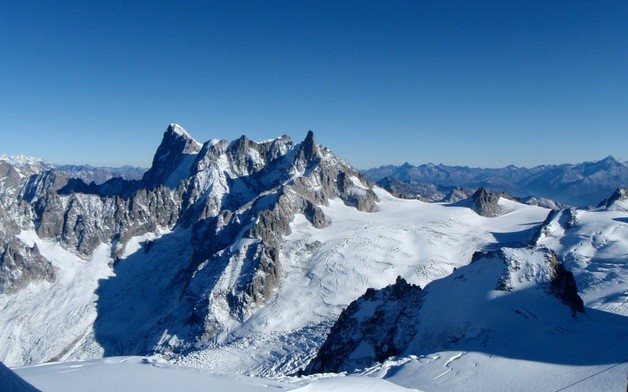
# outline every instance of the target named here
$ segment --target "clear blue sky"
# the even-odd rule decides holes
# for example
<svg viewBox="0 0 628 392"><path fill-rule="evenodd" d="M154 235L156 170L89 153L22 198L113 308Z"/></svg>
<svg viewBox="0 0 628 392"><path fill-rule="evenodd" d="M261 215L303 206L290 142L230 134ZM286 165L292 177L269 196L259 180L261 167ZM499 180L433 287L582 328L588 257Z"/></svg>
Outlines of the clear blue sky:
<svg viewBox="0 0 628 392"><path fill-rule="evenodd" d="M597 160L609 155L628 160L628 1L362 1L107 1L4 1L0 6L0 153L36 155L53 162L148 166L168 124L177 121L201 142L214 138L234 139L244 133L256 141L287 134L300 141L311 128L317 140L361 169L389 163L440 163L492 167Z"/></svg>

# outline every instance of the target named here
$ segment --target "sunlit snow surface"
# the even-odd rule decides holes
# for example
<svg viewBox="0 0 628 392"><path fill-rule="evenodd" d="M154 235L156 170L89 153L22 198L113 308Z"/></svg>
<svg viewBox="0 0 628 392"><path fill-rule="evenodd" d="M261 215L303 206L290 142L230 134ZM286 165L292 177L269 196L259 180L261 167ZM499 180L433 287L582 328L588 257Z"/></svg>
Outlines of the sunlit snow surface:
<svg viewBox="0 0 628 392"><path fill-rule="evenodd" d="M176 363L203 367L208 366L223 371L269 376L292 374L308 363L342 309L366 291L368 287L381 288L393 282L399 274L410 282L423 286L432 281L450 274L455 268L469 263L474 252L493 245L498 241L502 244L524 245L532 238L535 229L542 223L549 210L502 200L506 214L496 218L483 218L468 208L425 203L412 200L401 200L379 190L379 211L373 213L363 212L344 206L340 200L334 200L322 210L331 220L331 226L317 230L302 216L298 216L291 225L292 233L284 239L281 258L284 277L275 298L242 324L231 326L231 337L226 343L176 359Z"/></svg>
<svg viewBox="0 0 628 392"><path fill-rule="evenodd" d="M335 200L322 209L332 222L327 228L316 229L301 215L291 225L292 233L284 239L281 257L284 276L274 298L243 323L232 323L227 341L183 357L171 356L166 359L182 367L155 360L113 358L18 368L16 373L43 390L239 390L277 389L386 391L401 388L381 380L417 390L563 390L625 390L628 362L606 363L591 361L582 366L511 358L474 351L439 351L391 360L350 377L332 375L304 378L288 377L309 362L324 339L329 328L343 308L371 287L380 288L393 283L398 274L421 287L469 263L475 251L498 246L526 246L550 211L505 200L500 201L505 214L495 218L483 218L468 208L396 199L382 191L377 191L380 202L376 213L360 212ZM95 304L98 281L111 275L107 247L103 246L90 261L82 260L53 244L40 240L31 232L24 232L21 237L26 244L37 243L41 253L61 269L59 282L33 284L20 293L20 304L11 303L12 297L0 297L1 339L16 343L2 345L8 364L21 364L25 358L66 360L88 358L102 354L89 326L96 316ZM537 242L556 251L576 277L585 306L616 315L625 324L627 309L628 214L620 211L577 211L575 224L566 230L558 221L552 223ZM628 353L628 339L599 335L595 341L573 342L594 347L602 358L606 349ZM37 348L59 340L58 358L45 357ZM135 254L143 238L135 238L127 248L127 255ZM544 350L544 341L530 342L530 351ZM185 233L171 233L172 242L185 241ZM595 331L596 325L584 317L583 328ZM68 336L81 336L76 342L66 341ZM267 379L251 379L243 375L257 375ZM53 306L41 307L42 298ZM167 379L179 381L174 388ZM62 351L70 345L71 352Z"/></svg>
<svg viewBox="0 0 628 392"><path fill-rule="evenodd" d="M586 306L623 315L628 317L628 212L615 210L610 211L602 210L591 211L575 210L570 217L569 223L566 211L556 216L548 226L539 240L539 244L554 250L562 256L567 268L573 272L576 278L579 292L584 301Z"/></svg>
<svg viewBox="0 0 628 392"><path fill-rule="evenodd" d="M122 391L129 392L168 392L177 391L196 392L217 391L232 392L283 391L308 392L326 391L367 392L398 392L416 390L405 388L384 380L369 378L343 376L295 379L281 381L229 374L219 374L206 370L171 365L153 358L131 357L111 357L103 359L78 362L54 363L13 369L16 373L36 387L47 392L77 392L81 391L100 392Z"/></svg>

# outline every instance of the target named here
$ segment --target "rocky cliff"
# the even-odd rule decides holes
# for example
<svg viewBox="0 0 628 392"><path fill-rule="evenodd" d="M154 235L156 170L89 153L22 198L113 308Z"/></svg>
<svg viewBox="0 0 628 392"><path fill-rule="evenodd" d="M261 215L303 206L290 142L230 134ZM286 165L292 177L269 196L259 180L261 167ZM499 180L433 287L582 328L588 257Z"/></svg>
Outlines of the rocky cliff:
<svg viewBox="0 0 628 392"><path fill-rule="evenodd" d="M165 131L150 168L140 180L111 179L101 184L87 184L53 167L22 173L9 164L0 163L3 214L0 222L5 228L0 239L0 291L17 290L36 280L55 281L55 268L37 249L20 240L19 233L31 230L40 239L60 244L66 250L88 262L100 247L108 248L110 263L116 276L111 284L126 284L124 273L132 265L124 259L129 255L129 241L134 238L156 238L143 244L148 259L159 250L162 233L175 233L188 242L158 283L160 289L169 291L175 300L165 302L157 298L147 298L144 305L152 313L148 319L139 320L143 315L124 312L111 303L131 301L103 282L97 293L102 304L95 326L95 333L107 355L184 349L215 340L233 323L245 320L253 310L271 300L282 276L282 262L279 250L284 236L290 233L290 222L300 213L315 227L322 228L330 223L320 207L339 197L348 207L368 212L377 210L377 198L370 183L346 162L316 144L311 131L301 143L295 143L287 136L260 143L242 137L234 141L212 140L200 145L180 126L172 124ZM161 339L168 325L176 325L176 339ZM134 291L130 278L125 290Z"/></svg>

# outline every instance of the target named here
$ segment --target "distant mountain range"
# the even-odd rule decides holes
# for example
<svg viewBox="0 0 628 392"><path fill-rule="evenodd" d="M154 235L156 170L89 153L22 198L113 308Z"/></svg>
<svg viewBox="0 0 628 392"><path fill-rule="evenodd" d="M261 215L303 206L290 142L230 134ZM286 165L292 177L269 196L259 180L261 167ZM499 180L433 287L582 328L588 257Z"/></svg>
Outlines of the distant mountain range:
<svg viewBox="0 0 628 392"><path fill-rule="evenodd" d="M398 195L408 197L422 197L431 201L442 201L455 189L475 189L482 187L498 192L505 192L521 198L532 196L551 199L570 206L595 206L616 189L628 185L628 163L609 156L599 161L575 164L545 165L527 168L510 165L503 168L492 169L461 166L435 165L431 163L416 166L406 163L400 166L388 165L361 171L366 177Z"/></svg>
<svg viewBox="0 0 628 392"><path fill-rule="evenodd" d="M53 169L64 174L68 177L73 178L80 179L87 184L93 182L96 184L101 184L113 178L119 177L125 180L140 180L147 169L125 165L120 167L96 167L89 165L62 165L50 163L39 158L22 155L13 156L5 155L0 155L0 161L4 161L19 170L30 175Z"/></svg>
<svg viewBox="0 0 628 392"><path fill-rule="evenodd" d="M429 163L415 166L406 162L402 166L387 165L360 171L365 177L398 196L408 198L417 198L433 202L456 202L470 197L477 189L482 187L494 192L505 192L528 204L538 205L549 208L562 208L568 206L584 207L596 206L617 189L628 186L628 162L609 156L599 161L585 162L576 164L542 165L531 168L519 167L512 165L501 168L476 168ZM24 173L30 175L53 169L70 178L80 179L86 184L92 183L100 185L114 178L120 178L124 180L141 180L147 169L133 166L109 167L97 167L86 165L53 164L38 158L23 155L15 156L0 155L0 161L5 161Z"/></svg>

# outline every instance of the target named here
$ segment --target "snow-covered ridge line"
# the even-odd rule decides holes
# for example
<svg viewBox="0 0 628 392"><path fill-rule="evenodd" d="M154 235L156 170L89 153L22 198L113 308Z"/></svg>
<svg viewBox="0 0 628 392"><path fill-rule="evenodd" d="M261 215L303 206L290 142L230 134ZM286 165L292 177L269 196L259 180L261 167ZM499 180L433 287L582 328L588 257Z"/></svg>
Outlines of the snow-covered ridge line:
<svg viewBox="0 0 628 392"><path fill-rule="evenodd" d="M2 215L15 231L5 232L25 247L32 247L33 257L26 257L20 250L6 273L6 291L19 295L23 287L39 282L41 277L24 272L36 270L29 267L40 263L38 256L59 270L57 281L71 271L77 272L41 247L48 241L88 262L99 249L105 249L96 264L112 269L113 277L100 273L94 278L99 284L89 290L97 293L92 330L87 333L72 332L72 339L52 339L41 343L37 352L32 352L25 333L11 349L10 363L46 361L58 357L82 358L99 346L103 355L187 350L207 345L208 341L225 340L230 332L264 305L274 299L284 266L281 251L283 239L290 231L290 224L296 215L304 215L313 227L322 228L329 223L320 207L339 197L347 208L369 211L376 208L376 196L366 184L359 184L358 173L326 151L323 156L310 131L302 143L295 144L286 136L267 143L255 143L243 137L231 142L206 143L202 148L180 129L173 126L167 129L149 170L140 181L112 180L97 186L70 180L54 171L41 172L15 183L17 198L7 198L7 207L15 212ZM24 309L25 303L12 302L11 309L26 315L34 313ZM165 298L153 293L145 300L144 290L174 293ZM29 241L18 233L30 232L45 242ZM111 303L130 303L136 308L135 312ZM18 317L16 321L22 329L28 322ZM57 307L58 322L62 323L62 307ZM151 285L136 284L136 275ZM94 299L88 295L83 300L93 303ZM72 292L71 287L63 287L62 292ZM142 237L143 246L134 245ZM169 263L154 263L169 258ZM19 326L13 323L9 332ZM44 289L33 285L35 291Z"/></svg>
<svg viewBox="0 0 628 392"><path fill-rule="evenodd" d="M197 141L180 125L176 123L171 123L168 128L170 130L176 134L177 134L186 138L192 139L197 144L200 148L203 144Z"/></svg>
<svg viewBox="0 0 628 392"><path fill-rule="evenodd" d="M0 160L5 161L9 163L17 166L22 165L49 164L49 163L39 158L27 155L19 154L21 155L6 155L2 154L4 155L0 155Z"/></svg>

